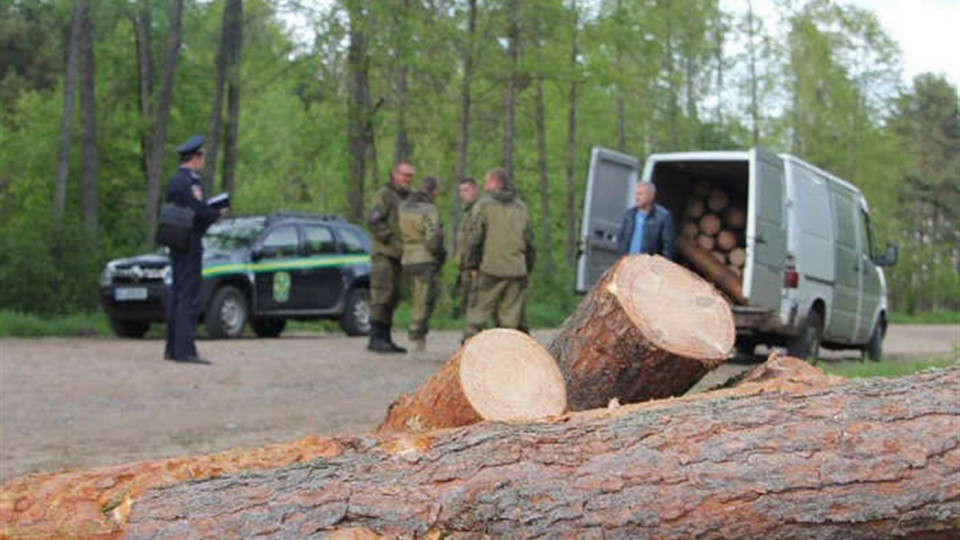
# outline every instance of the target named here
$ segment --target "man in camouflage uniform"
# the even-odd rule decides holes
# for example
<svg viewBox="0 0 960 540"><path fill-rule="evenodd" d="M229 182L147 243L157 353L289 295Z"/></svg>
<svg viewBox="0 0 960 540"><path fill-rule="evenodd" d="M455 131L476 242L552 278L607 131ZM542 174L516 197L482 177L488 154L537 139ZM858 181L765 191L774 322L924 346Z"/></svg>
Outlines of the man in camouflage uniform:
<svg viewBox="0 0 960 540"><path fill-rule="evenodd" d="M467 313L464 335L465 340L482 331L488 319L492 318L499 327L519 329L524 319L523 312L526 286L533 267L535 254L533 233L526 207L517 197L513 186L504 169L495 167L485 175L485 189L487 194L478 201L472 211L468 233L467 262L473 281Z"/></svg>
<svg viewBox="0 0 960 540"><path fill-rule="evenodd" d="M392 169L390 182L378 189L372 196L368 222L373 239L371 259L371 329L368 349L372 351L405 353L407 349L397 346L392 340L391 335L392 317L399 300L402 273L401 260L403 250L401 233L399 225L399 206L407 196L414 173L413 167L406 163L399 163Z"/></svg>
<svg viewBox="0 0 960 540"><path fill-rule="evenodd" d="M459 301L457 307L457 313L462 314L466 312L472 280L467 261L468 228L472 209L479 196L479 190L476 180L470 177L460 179L458 186L458 194L462 207L463 214L457 236L457 261L459 273L457 279L457 291L459 295Z"/></svg>
<svg viewBox="0 0 960 540"><path fill-rule="evenodd" d="M435 305L437 290L437 274L447 255L444 245L444 238L438 210L434 203L438 190L437 178L426 177L421 181L419 189L406 198L399 208L399 224L403 243L402 264L404 270L410 278L411 306L411 320L409 328L409 338L415 352L422 352L425 348L425 340L428 330L428 323Z"/></svg>

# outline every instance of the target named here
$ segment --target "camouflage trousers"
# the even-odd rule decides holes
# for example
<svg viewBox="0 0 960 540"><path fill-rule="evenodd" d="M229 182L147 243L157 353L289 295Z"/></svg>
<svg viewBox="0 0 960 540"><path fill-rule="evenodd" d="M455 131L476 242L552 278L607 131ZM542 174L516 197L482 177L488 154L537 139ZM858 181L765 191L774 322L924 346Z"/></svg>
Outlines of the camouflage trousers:
<svg viewBox="0 0 960 540"><path fill-rule="evenodd" d="M402 268L399 260L383 255L376 254L371 257L371 294L370 319L372 323L391 326L393 314L399 302L402 276Z"/></svg>
<svg viewBox="0 0 960 540"><path fill-rule="evenodd" d="M438 265L430 263L409 265L404 268L409 277L411 301L411 319L409 329L409 337L411 341L423 340L429 331L429 320L435 308L437 293L437 288Z"/></svg>
<svg viewBox="0 0 960 540"><path fill-rule="evenodd" d="M467 308L464 338L469 338L483 330L488 320L492 318L495 327L516 329L525 331L526 323L524 314L526 285L526 277L512 278L503 278L479 273L477 278L473 280Z"/></svg>

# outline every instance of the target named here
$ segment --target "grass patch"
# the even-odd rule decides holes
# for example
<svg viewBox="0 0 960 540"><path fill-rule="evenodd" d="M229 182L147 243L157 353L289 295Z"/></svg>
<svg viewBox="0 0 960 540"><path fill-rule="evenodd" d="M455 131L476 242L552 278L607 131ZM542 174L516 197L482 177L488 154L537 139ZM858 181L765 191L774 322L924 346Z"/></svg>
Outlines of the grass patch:
<svg viewBox="0 0 960 540"><path fill-rule="evenodd" d="M939 311L925 312L912 314L897 312L890 313L889 322L893 324L960 324L960 310L941 310Z"/></svg>
<svg viewBox="0 0 960 540"><path fill-rule="evenodd" d="M822 362L818 366L824 373L841 376L849 379L876 377L893 377L911 374L933 368L941 368L960 365L960 356L956 355L952 358L939 358L920 360L912 362L873 362L853 363L845 362L834 365Z"/></svg>
<svg viewBox="0 0 960 540"><path fill-rule="evenodd" d="M112 335L107 316L101 312L92 312L58 316L27 313L5 309L0 311L0 337L34 337L67 336Z"/></svg>

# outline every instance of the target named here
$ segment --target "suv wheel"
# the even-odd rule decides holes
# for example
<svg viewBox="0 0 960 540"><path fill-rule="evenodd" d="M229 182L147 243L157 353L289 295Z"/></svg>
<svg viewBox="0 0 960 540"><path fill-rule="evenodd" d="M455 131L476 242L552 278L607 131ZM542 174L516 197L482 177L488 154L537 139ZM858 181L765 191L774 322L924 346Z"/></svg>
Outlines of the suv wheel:
<svg viewBox="0 0 960 540"><path fill-rule="evenodd" d="M256 318L250 320L250 325L256 335L262 338L274 338L279 336L285 328L287 320L283 318Z"/></svg>
<svg viewBox="0 0 960 540"><path fill-rule="evenodd" d="M142 338L146 333L150 326L150 321L124 320L110 318L110 325L115 334L119 337L130 338Z"/></svg>
<svg viewBox="0 0 960 540"><path fill-rule="evenodd" d="M209 337L214 339L225 338L236 338L241 336L248 318L248 308L246 298L240 290L232 286L224 286L217 290L205 314L205 323Z"/></svg>
<svg viewBox="0 0 960 540"><path fill-rule="evenodd" d="M339 320L340 325L344 332L349 336L359 336L368 335L371 329L370 316L370 297L369 290L364 288L358 288L351 291L347 299L344 313Z"/></svg>
<svg viewBox="0 0 960 540"><path fill-rule="evenodd" d="M799 334L788 342L787 353L791 356L803 359L809 359L813 365L817 363L819 354L823 327L823 323L818 312L814 311L810 311Z"/></svg>

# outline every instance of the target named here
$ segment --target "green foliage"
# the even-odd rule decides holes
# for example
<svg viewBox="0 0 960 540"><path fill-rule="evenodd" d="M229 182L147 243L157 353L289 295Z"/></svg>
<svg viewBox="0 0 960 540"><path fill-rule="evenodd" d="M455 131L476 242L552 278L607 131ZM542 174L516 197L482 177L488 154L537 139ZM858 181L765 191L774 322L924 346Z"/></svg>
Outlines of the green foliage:
<svg viewBox="0 0 960 540"><path fill-rule="evenodd" d="M847 378L892 377L907 375L931 369L942 368L960 365L960 356L956 355L952 358L936 358L912 362L875 362L851 363L847 362L834 364L821 362L817 367L826 374L837 375Z"/></svg>
<svg viewBox="0 0 960 540"><path fill-rule="evenodd" d="M0 313L0 337L61 337L99 335L112 335L107 316L101 312L79 313L61 316L45 316L6 309L2 309Z"/></svg>
<svg viewBox="0 0 960 540"><path fill-rule="evenodd" d="M889 315L889 322L892 324L935 324L942 325L951 324L960 325L960 311L956 310L944 310L940 311L934 311L911 314L903 312L894 312Z"/></svg>

